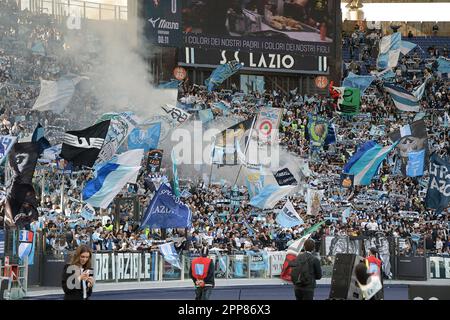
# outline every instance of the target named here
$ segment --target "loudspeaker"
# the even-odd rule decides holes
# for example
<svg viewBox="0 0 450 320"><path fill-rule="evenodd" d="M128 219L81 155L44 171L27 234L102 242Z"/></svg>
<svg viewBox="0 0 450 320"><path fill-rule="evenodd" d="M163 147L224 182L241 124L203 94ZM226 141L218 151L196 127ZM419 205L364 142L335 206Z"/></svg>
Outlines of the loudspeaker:
<svg viewBox="0 0 450 320"><path fill-rule="evenodd" d="M337 254L335 258L331 283L331 287L329 299L357 300L361 300L362 296L356 281L356 277L354 272L355 266L364 261L364 258L353 254Z"/></svg>

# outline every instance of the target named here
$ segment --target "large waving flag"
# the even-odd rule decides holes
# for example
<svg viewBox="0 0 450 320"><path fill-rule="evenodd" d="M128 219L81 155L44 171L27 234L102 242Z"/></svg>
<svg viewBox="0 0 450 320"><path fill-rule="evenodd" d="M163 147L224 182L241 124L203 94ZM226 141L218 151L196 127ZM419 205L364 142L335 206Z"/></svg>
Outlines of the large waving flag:
<svg viewBox="0 0 450 320"><path fill-rule="evenodd" d="M445 57L440 57L437 59L437 63L438 65L437 70L442 73L450 73L450 59L444 58Z"/></svg>
<svg viewBox="0 0 450 320"><path fill-rule="evenodd" d="M172 241L171 243L167 243L160 245L159 246L160 251L162 254L164 258L164 260L171 264L173 266L179 269L183 269L182 268L180 261L179 256L175 249L174 244Z"/></svg>
<svg viewBox="0 0 450 320"><path fill-rule="evenodd" d="M304 222L298 214L292 204L290 200L288 200L284 206L279 212L276 218L276 222L281 226L284 228L290 228L294 227L298 225L302 225Z"/></svg>
<svg viewBox="0 0 450 320"><path fill-rule="evenodd" d="M376 78L375 76L367 75L363 76L354 74L355 73L350 72L348 76L344 79L343 83L343 87L357 88L361 90L362 93L368 88L375 79Z"/></svg>
<svg viewBox="0 0 450 320"><path fill-rule="evenodd" d="M366 142L358 148L357 152L354 154L344 166L343 169L343 173L344 173L348 174L350 169L361 157L365 153L376 145L376 142L371 140Z"/></svg>
<svg viewBox="0 0 450 320"><path fill-rule="evenodd" d="M186 228L191 226L191 221L192 215L189 207L181 202L179 198L175 196L170 187L163 183L151 201L145 212L140 228L143 229L147 226L152 229L167 228Z"/></svg>
<svg viewBox="0 0 450 320"><path fill-rule="evenodd" d="M289 194L296 186L280 186L277 184L272 184L264 187L259 194L252 198L249 204L255 207L262 209L273 209L277 202L281 200L281 199Z"/></svg>
<svg viewBox="0 0 450 320"><path fill-rule="evenodd" d="M138 128L136 128L132 131L128 137L128 150L139 149L144 149L145 153L152 149L157 149L159 144L161 129L161 123L159 122L154 125L146 130L142 130Z"/></svg>
<svg viewBox="0 0 450 320"><path fill-rule="evenodd" d="M400 55L401 49L401 42L402 42L400 33L397 32L391 35L383 37L380 42L379 51L379 55L377 61L377 68L382 69L391 68L397 66Z"/></svg>
<svg viewBox="0 0 450 320"><path fill-rule="evenodd" d="M389 153L398 143L393 143L395 144L389 146L383 147L377 144L372 148L363 153L359 159L354 163L348 171L348 173L354 175L354 185L369 185L373 177L377 171L379 166Z"/></svg>
<svg viewBox="0 0 450 320"><path fill-rule="evenodd" d="M83 200L94 207L106 209L115 197L127 183L133 180L135 181L138 173L141 167L141 162L144 155L144 150L139 149L137 150L132 150L117 156L117 158L102 165L96 172L96 177L87 183L83 191Z"/></svg>
<svg viewBox="0 0 450 320"><path fill-rule="evenodd" d="M326 221L323 221L305 230L302 237L291 244L288 248L286 253L286 257L282 267L282 271L280 276L283 280L291 282L291 275L292 267L288 266L289 262L295 260L298 255L302 250L306 241L310 238L310 236L320 228Z"/></svg>
<svg viewBox="0 0 450 320"><path fill-rule="evenodd" d="M420 112L420 106L417 98L412 94L402 87L387 83L384 84L385 89L390 95L394 102L394 103L399 110L407 112Z"/></svg>
<svg viewBox="0 0 450 320"><path fill-rule="evenodd" d="M243 66L240 62L236 61L231 61L227 63L219 66L215 69L209 78L205 80L205 84L207 87L209 92L211 92L219 85L223 83L226 79L230 77L241 69Z"/></svg>

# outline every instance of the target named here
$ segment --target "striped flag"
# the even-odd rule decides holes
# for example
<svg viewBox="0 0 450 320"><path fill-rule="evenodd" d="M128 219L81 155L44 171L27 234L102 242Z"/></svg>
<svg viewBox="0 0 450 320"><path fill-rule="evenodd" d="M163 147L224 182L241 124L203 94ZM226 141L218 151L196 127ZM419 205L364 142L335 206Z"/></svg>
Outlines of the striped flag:
<svg viewBox="0 0 450 320"><path fill-rule="evenodd" d="M115 197L127 183L135 183L139 172L141 163L144 153L144 149L135 149L119 155L112 160L102 165L95 171L96 177L87 183L83 191L83 200L94 207L106 209Z"/></svg>
<svg viewBox="0 0 450 320"><path fill-rule="evenodd" d="M392 99L393 99L394 103L399 110L407 112L419 112L420 106L417 98L412 94L405 89L401 87L386 83L384 85L386 91L390 94Z"/></svg>
<svg viewBox="0 0 450 320"><path fill-rule="evenodd" d="M372 148L366 151L350 168L348 173L354 175L354 185L369 185L373 177L376 173L382 161L386 158L389 153L398 143L398 141L392 145L384 147L377 144Z"/></svg>
<svg viewBox="0 0 450 320"><path fill-rule="evenodd" d="M164 258L164 260L171 264L173 266L179 269L183 269L182 268L178 254L175 249L174 244L172 241L171 243L167 243L160 245L159 246L160 251L162 254Z"/></svg>

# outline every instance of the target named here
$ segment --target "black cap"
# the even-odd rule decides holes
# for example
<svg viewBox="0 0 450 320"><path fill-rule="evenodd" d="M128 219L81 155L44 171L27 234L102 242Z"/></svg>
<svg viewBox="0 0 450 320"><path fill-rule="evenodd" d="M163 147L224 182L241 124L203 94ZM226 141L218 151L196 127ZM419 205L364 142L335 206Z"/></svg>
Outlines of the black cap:
<svg viewBox="0 0 450 320"><path fill-rule="evenodd" d="M378 253L378 251L376 247L372 247L371 249L370 247L370 253L374 255Z"/></svg>

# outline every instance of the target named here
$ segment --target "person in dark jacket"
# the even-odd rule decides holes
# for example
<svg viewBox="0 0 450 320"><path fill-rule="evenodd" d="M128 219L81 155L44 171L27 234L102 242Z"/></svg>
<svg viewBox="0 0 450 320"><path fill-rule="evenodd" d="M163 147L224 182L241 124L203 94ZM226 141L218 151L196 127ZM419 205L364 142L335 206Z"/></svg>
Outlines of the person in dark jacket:
<svg viewBox="0 0 450 320"><path fill-rule="evenodd" d="M316 280L322 279L322 271L319 259L313 255L315 247L315 242L309 238L304 244L304 248L305 252L298 255L295 261L290 262L290 266L293 266L292 273L292 280L294 284L295 291L295 295L297 300L314 300L314 291L316 287ZM308 270L306 275L302 276L300 270Z"/></svg>
<svg viewBox="0 0 450 320"><path fill-rule="evenodd" d="M209 300L209 298L215 285L215 266L213 261L208 258L209 251L207 247L202 248L201 257L196 258L192 261L190 269L190 274L193 281L195 285L196 291L196 300Z"/></svg>
<svg viewBox="0 0 450 320"><path fill-rule="evenodd" d="M92 253L88 246L82 245L77 249L72 258L70 264L65 265L62 277L62 287L65 294L64 296L64 300L88 300L92 293L93 287L94 285L93 270L91 266Z"/></svg>

